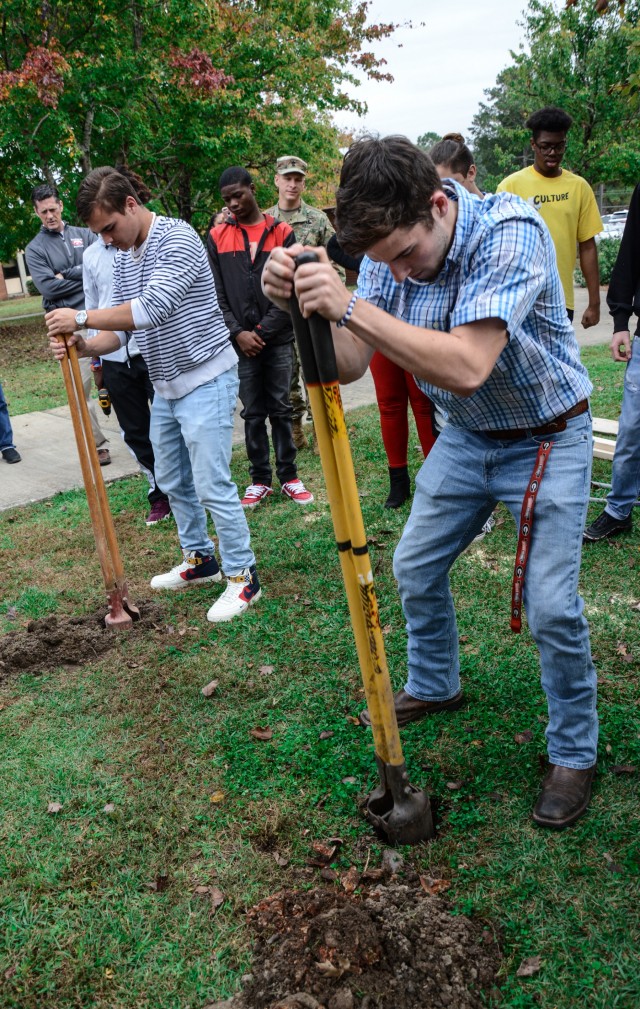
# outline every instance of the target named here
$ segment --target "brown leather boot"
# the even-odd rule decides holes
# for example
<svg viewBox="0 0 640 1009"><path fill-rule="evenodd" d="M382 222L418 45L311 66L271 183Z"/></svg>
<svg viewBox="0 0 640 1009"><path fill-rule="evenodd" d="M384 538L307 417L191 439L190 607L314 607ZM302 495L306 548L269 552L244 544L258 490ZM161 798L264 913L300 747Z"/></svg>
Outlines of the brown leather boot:
<svg viewBox="0 0 640 1009"><path fill-rule="evenodd" d="M548 772L543 781L541 792L532 814L534 822L539 825L557 829L562 829L574 823L586 810L590 801L592 783L595 772L595 766L585 769L576 769L550 764Z"/></svg>

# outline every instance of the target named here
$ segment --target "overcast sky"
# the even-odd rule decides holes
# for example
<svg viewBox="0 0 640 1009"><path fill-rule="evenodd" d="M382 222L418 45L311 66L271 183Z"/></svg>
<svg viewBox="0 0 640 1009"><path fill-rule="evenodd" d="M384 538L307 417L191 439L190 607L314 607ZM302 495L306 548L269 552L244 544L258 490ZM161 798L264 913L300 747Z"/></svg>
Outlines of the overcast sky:
<svg viewBox="0 0 640 1009"><path fill-rule="evenodd" d="M363 82L362 86L351 90L355 97L368 103L370 113L361 119L351 113L335 114L333 119L340 128L355 130L365 128L382 134L401 133L413 140L426 131L434 131L440 134L456 130L468 138L472 119L484 97L483 92L494 84L499 71L511 62L509 51L518 49L523 33L517 22L526 6L526 0L458 0L454 2L439 0L372 0L368 23L413 21L414 29L398 29L390 39L380 41L372 47L376 55L387 59L386 70L394 76L394 82Z"/></svg>

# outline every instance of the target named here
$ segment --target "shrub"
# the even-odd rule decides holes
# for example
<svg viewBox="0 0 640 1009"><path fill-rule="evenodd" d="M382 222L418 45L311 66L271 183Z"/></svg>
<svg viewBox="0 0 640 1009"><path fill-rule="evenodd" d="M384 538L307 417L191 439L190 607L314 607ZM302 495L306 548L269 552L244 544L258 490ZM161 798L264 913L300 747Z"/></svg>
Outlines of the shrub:
<svg viewBox="0 0 640 1009"><path fill-rule="evenodd" d="M608 238L600 241L598 248L598 256L600 280L600 284L604 285L609 284L613 267L616 261L620 246L620 239L614 238ZM577 285L581 287L586 287L586 283L581 270L577 267L574 273L574 280Z"/></svg>
<svg viewBox="0 0 640 1009"><path fill-rule="evenodd" d="M29 295L34 296L38 296L39 292L36 286L33 281L29 279L27 282L27 290Z"/></svg>

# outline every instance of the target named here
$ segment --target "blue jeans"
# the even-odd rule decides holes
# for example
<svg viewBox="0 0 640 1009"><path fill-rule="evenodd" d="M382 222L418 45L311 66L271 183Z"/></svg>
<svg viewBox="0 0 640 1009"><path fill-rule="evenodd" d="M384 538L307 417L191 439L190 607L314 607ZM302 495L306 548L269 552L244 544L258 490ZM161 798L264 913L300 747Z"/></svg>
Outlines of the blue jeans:
<svg viewBox="0 0 640 1009"><path fill-rule="evenodd" d="M605 510L615 518L622 520L629 516L640 493L640 338L636 337L632 344L632 354L625 371L623 399L612 469L612 488L607 497Z"/></svg>
<svg viewBox="0 0 640 1009"><path fill-rule="evenodd" d="M293 362L293 344L270 346L268 342L263 350L253 358L239 354L240 397L243 407L241 414L245 424L245 441L252 483L272 486L272 470L270 462L269 441L266 424L268 418L270 423L278 478L281 484L297 478L296 453L292 430L292 410L290 391Z"/></svg>
<svg viewBox="0 0 640 1009"><path fill-rule="evenodd" d="M515 441L498 441L446 424L418 475L412 509L393 561L408 631L408 679L405 690L416 699L437 701L451 698L460 690L460 671L456 617L449 584L449 569L479 531L498 501L505 502L519 527L523 495L530 480L541 438L533 436ZM596 673L591 659L588 627L577 591L583 531L589 494L592 447L591 421L588 413L568 421L566 430L553 437L553 445L536 500L524 594L524 603L530 629L540 653L542 685L547 698L549 720L546 732L550 761L555 764L583 770L596 763L598 728L596 708ZM510 596L504 611L505 633L509 634Z"/></svg>
<svg viewBox="0 0 640 1009"><path fill-rule="evenodd" d="M217 533L222 567L228 578L255 564L246 518L230 473L233 421L238 388L236 366L178 400L167 400L156 394L151 409L150 436L155 458L155 474L157 481L168 497L177 526L180 544L184 552L198 551L213 555L214 546L208 534L206 509L211 513Z"/></svg>
<svg viewBox="0 0 640 1009"><path fill-rule="evenodd" d="M13 441L13 433L6 401L3 393L2 386L0 383L0 451L10 448L15 448Z"/></svg>

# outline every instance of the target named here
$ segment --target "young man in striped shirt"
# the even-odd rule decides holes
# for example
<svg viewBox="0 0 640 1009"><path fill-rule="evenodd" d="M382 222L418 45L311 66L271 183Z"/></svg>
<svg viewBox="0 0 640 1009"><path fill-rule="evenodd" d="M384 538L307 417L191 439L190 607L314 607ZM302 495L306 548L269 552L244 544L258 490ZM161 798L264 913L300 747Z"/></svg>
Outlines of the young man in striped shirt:
<svg viewBox="0 0 640 1009"><path fill-rule="evenodd" d="M592 442L587 398L592 388L567 316L551 236L537 212L509 193L478 200L457 183L442 183L429 156L401 136L357 141L346 154L336 199L339 243L352 255L365 250L356 296L341 285L321 249L319 263L298 267L294 288L305 316L316 311L332 322L341 379L348 382L360 377L376 349L415 375L422 390L446 412L448 421L419 473L411 514L395 555L394 567L408 628L408 682L394 698L399 725L462 706L457 625L448 574L453 562L475 537L499 500L509 508L520 532L512 595L511 627L519 631L522 592L532 635L538 646L549 717L546 731L550 765L532 815L536 824L560 829L574 822L588 808L597 750L596 680L582 600L577 593L583 523L587 508ZM274 251L264 274L265 292L284 306L294 287L294 248Z"/></svg>
<svg viewBox="0 0 640 1009"><path fill-rule="evenodd" d="M245 612L261 595L247 523L230 470L233 418L238 388L237 361L217 300L213 280L203 245L194 230L183 221L155 215L142 204L127 179L113 168L100 168L90 172L81 185L77 202L79 216L107 243L119 249L114 266L113 307L79 312L62 308L46 315L53 353L60 358L64 352L54 337L85 326L101 331L87 344L78 333L71 338L81 355L104 354L126 345L132 331L147 365L155 394L151 410L150 438L154 449L156 479L167 495L176 521L184 560L172 570L151 579L153 589L178 589L222 580L207 527L207 509L215 523L223 569L228 581L224 592L206 614L211 622L227 621Z"/></svg>

